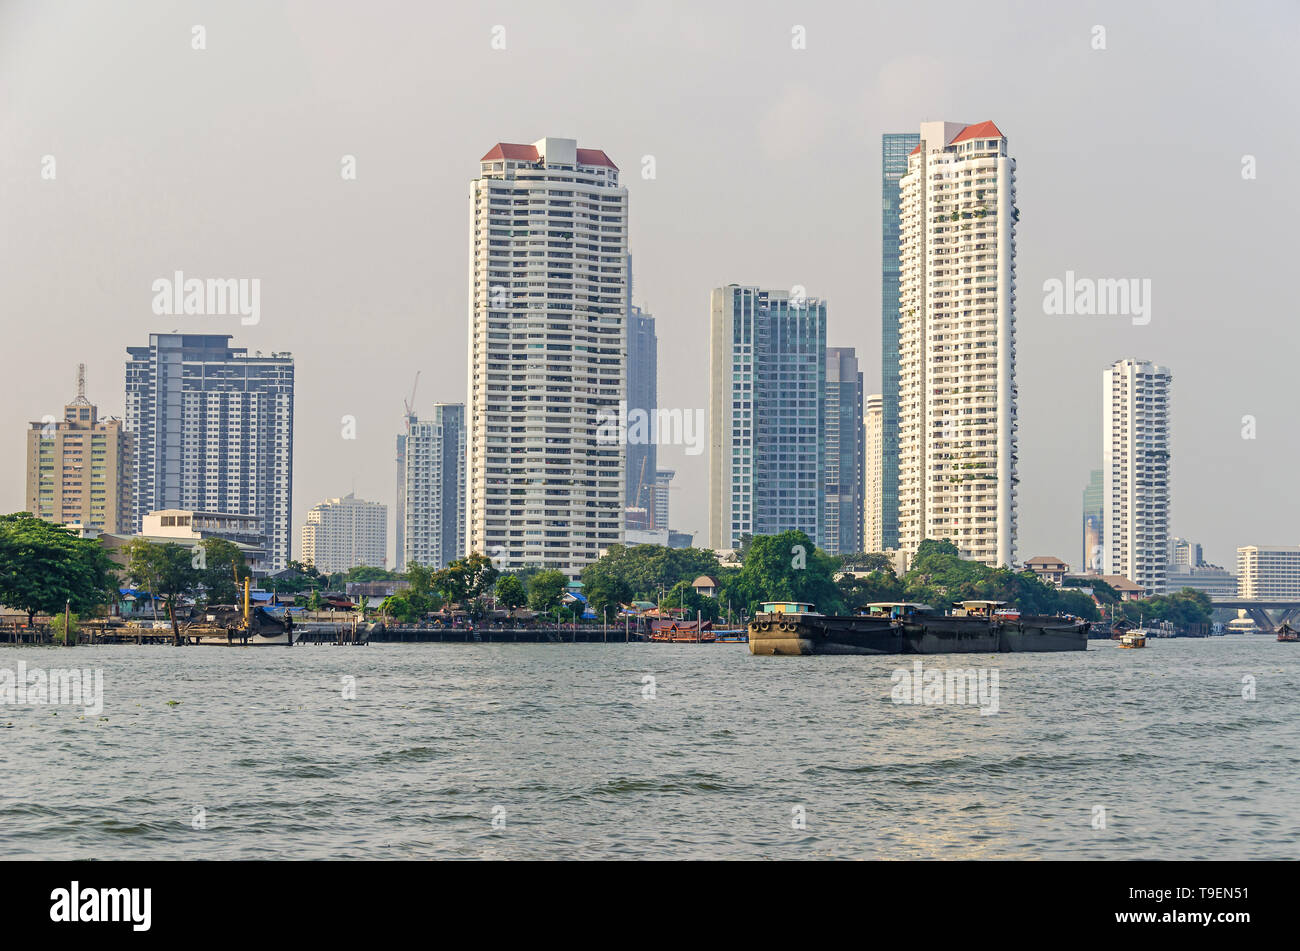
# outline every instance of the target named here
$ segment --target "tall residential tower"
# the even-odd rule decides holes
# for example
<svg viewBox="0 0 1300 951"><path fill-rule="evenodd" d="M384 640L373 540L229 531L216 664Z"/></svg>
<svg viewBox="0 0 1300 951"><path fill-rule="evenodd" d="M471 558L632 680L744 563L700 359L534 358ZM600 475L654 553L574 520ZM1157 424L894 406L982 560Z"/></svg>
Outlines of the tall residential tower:
<svg viewBox="0 0 1300 951"><path fill-rule="evenodd" d="M1015 162L1008 154L1008 141L993 123L924 122L900 187L899 466L899 525L901 550L912 555L924 538L952 541L963 556L992 566L1013 565L1016 555L1017 414L1015 376Z"/></svg>
<svg viewBox="0 0 1300 951"><path fill-rule="evenodd" d="M1169 487L1169 400L1172 375L1166 367L1130 359L1117 361L1103 373L1103 537L1105 573L1124 576L1151 594L1165 594L1168 557Z"/></svg>
<svg viewBox="0 0 1300 951"><path fill-rule="evenodd" d="M139 532L145 515L156 510L179 509L259 517L266 541L267 566L272 572L285 568L292 556L290 533L293 457L294 363L290 353L249 356L245 348L231 348L228 334L150 334L148 346L127 348L125 421L134 439L135 464L134 523Z"/></svg>
<svg viewBox="0 0 1300 951"><path fill-rule="evenodd" d="M886 548L883 529L883 488L884 484L882 442L883 395L874 393L865 399L864 444L864 521L862 551L867 552L882 552Z"/></svg>
<svg viewBox="0 0 1300 951"><path fill-rule="evenodd" d="M403 511L403 563L439 568L466 554L465 545L466 496L465 413L463 404L435 403L432 419L411 418L405 445L405 465ZM500 551L489 550L480 552L493 558L502 556Z"/></svg>
<svg viewBox="0 0 1300 951"><path fill-rule="evenodd" d="M345 572L360 566L384 567L387 559L387 505L359 499L350 494L345 497L330 499L316 505L308 512L306 522L302 528L300 560L326 574Z"/></svg>
<svg viewBox="0 0 1300 951"><path fill-rule="evenodd" d="M504 571L534 565L575 574L624 537L625 447L600 438L601 424L616 418L626 395L627 191L619 185L619 170L602 150L578 148L574 139L544 138L530 145L498 143L481 158L480 176L471 183L471 275L470 279L468 549L497 557Z"/></svg>
<svg viewBox="0 0 1300 951"><path fill-rule="evenodd" d="M99 418L97 407L86 398L84 364L79 367L76 399L65 405L61 421L52 416L31 423L27 436L26 510L44 520L92 532L121 533L133 531L132 495L134 464L131 435L124 430L122 419Z"/></svg>

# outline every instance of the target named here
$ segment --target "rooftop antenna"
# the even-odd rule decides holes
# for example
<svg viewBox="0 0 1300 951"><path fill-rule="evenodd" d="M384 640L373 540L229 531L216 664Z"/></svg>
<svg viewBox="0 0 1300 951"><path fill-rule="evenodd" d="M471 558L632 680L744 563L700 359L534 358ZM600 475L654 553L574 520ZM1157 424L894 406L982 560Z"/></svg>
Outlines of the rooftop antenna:
<svg viewBox="0 0 1300 951"><path fill-rule="evenodd" d="M85 394L85 364L81 362L78 366L77 377L77 395L73 403L79 405L87 405L89 402Z"/></svg>

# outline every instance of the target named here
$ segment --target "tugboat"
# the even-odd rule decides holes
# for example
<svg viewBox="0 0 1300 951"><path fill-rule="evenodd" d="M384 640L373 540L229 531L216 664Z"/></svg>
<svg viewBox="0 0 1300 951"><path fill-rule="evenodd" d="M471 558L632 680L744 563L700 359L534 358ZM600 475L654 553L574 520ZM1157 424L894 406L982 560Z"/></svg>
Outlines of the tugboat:
<svg viewBox="0 0 1300 951"><path fill-rule="evenodd" d="M1145 648L1147 640L1147 629L1135 629L1121 635L1117 647L1124 649L1132 649Z"/></svg>
<svg viewBox="0 0 1300 951"><path fill-rule="evenodd" d="M1283 623L1278 629L1276 638L1278 642L1289 643L1295 643L1300 642L1300 634L1287 623Z"/></svg>

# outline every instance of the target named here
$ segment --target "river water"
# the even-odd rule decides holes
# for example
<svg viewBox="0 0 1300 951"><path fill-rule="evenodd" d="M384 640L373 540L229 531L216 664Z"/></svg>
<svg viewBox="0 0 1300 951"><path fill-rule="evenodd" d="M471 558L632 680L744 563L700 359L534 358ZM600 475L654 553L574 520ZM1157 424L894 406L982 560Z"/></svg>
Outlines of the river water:
<svg viewBox="0 0 1300 951"><path fill-rule="evenodd" d="M1132 652L1095 640L1086 653L922 657L924 670L971 669L997 681L996 714L970 704L895 703L895 669L913 675L913 657L753 657L744 645L552 644L257 648L109 646L75 648L0 647L0 670L71 667L103 671L103 711L74 706L0 704L0 858L773 858L1296 858L1300 807L1300 647L1256 635L1156 642Z"/></svg>

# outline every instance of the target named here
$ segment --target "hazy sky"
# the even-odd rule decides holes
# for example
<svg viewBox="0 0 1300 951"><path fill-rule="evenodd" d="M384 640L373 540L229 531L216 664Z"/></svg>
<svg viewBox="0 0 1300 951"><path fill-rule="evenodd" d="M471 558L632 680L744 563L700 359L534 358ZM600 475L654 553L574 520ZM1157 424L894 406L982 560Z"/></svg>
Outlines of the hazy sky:
<svg viewBox="0 0 1300 951"><path fill-rule="evenodd" d="M828 300L830 345L857 347L869 393L880 389L880 136L931 119L997 122L1018 162L1019 557L1054 554L1078 566L1080 493L1100 458L1102 369L1126 355L1166 363L1173 370L1172 532L1204 543L1207 559L1232 566L1238 544L1297 544L1296 251L1300 8L1294 2L1212 3L951 3L494 3L490 5L284 2L0 2L0 306L4 363L0 426L10 448L0 474L0 509L24 507L24 427L73 397L76 363L88 364L88 394L104 414L122 414L125 350L161 330L228 333L251 351L293 351L297 369L293 548L310 505L349 491L393 505L393 442L416 371L422 371L416 407L466 399L468 184L491 145L560 135L609 153L629 190L635 299L658 319L661 406L705 407L708 291L731 281L786 289L797 284ZM261 279L261 323L242 327L237 317L154 317L150 283L179 269L189 276ZM1151 319L1045 316L1043 283L1070 270L1083 277L1151 279ZM671 522L707 542L706 458L665 447L659 464L676 469ZM342 156L356 156L356 181L341 178ZM356 416L357 439L342 439L342 416ZM1257 439L1242 439L1244 415L1256 416ZM55 156L56 179L41 179L43 156ZM206 50L192 49L193 26L206 28ZM1255 156L1257 178L1243 179L1243 155ZM794 26L805 27L807 49L792 49ZM655 156L655 179L640 175L645 155ZM496 25L505 27L505 50L491 47ZM1105 27L1105 50L1094 49L1094 26Z"/></svg>

